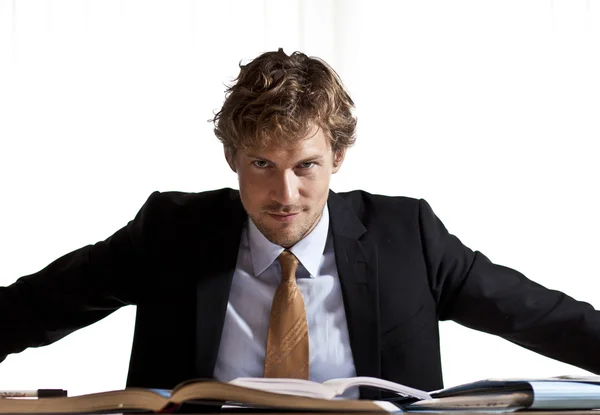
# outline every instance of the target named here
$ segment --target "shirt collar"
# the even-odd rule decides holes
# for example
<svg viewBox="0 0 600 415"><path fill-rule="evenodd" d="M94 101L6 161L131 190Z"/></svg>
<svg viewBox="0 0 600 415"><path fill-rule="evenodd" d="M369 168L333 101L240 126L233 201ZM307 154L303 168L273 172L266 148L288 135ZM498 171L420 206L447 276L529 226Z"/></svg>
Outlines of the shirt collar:
<svg viewBox="0 0 600 415"><path fill-rule="evenodd" d="M306 236L289 249L293 253L308 272L313 279L317 276L322 257L327 239L329 227L329 212L326 205L319 221L313 230ZM251 219L248 219L248 230L249 243L254 273L254 275L258 277L274 262L284 249L284 248L269 241L258 229Z"/></svg>

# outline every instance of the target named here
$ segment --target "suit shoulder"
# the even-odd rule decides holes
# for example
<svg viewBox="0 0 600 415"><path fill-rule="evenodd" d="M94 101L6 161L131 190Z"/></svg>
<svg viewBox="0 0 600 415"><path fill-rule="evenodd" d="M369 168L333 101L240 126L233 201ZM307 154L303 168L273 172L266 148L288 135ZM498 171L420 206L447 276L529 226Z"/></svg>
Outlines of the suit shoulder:
<svg viewBox="0 0 600 415"><path fill-rule="evenodd" d="M374 194L361 190L353 190L355 191L343 192L338 193L344 200L352 206L359 207L385 208L398 209L398 208L405 209L418 209L420 199L403 196L391 196Z"/></svg>
<svg viewBox="0 0 600 415"><path fill-rule="evenodd" d="M419 224L423 206L426 202L422 199L403 196L390 196L375 194L360 190L339 193L339 196L344 200L344 204L355 214L366 228L382 234L397 232L400 230L414 232L419 232Z"/></svg>
<svg viewBox="0 0 600 415"><path fill-rule="evenodd" d="M176 217L178 221L185 221L187 218L196 220L199 218L206 218L226 215L229 211L238 210L241 205L238 191L229 188L228 188L195 193L174 191L163 192L155 191L149 197L142 208L141 212L147 216L158 217L165 219L173 219Z"/></svg>
<svg viewBox="0 0 600 415"><path fill-rule="evenodd" d="M203 204L210 204L220 203L225 204L239 199L239 191L229 188L223 188L214 190L201 192L190 192L172 191L162 192L156 191L152 193L148 200L154 203L165 206L175 206L179 207L192 206L196 207Z"/></svg>

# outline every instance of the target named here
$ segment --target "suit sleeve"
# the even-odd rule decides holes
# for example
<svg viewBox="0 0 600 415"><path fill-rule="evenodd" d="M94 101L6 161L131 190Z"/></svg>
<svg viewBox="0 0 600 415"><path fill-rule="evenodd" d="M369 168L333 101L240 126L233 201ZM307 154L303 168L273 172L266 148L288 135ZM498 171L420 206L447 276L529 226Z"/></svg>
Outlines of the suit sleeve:
<svg viewBox="0 0 600 415"><path fill-rule="evenodd" d="M37 347L49 344L80 328L87 326L105 317L125 305L136 303L136 287L147 266L147 249L146 242L149 236L149 212L152 198L159 193L154 193L135 218L124 227L104 241L78 249L58 259L37 273L19 278L16 282L7 287L0 287L0 361L4 360L8 354L17 353L29 347Z"/></svg>
<svg viewBox="0 0 600 415"><path fill-rule="evenodd" d="M450 319L470 328L497 335L540 354L577 366L595 373L600 373L600 313L587 303L577 301L561 292L548 289L528 279L518 271L493 263L481 253L467 248L454 236L450 234L425 201L420 200L419 221L425 260L432 290L438 305L438 315L441 320Z"/></svg>

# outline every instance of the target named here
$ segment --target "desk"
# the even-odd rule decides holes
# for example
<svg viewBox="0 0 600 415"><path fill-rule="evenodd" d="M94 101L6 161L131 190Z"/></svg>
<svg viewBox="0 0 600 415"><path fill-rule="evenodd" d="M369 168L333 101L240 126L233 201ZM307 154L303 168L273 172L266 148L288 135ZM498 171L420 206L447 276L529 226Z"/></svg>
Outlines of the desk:
<svg viewBox="0 0 600 415"><path fill-rule="evenodd" d="M271 412L258 410L244 409L240 409L238 410L219 412L211 412L224 414L233 413L250 413L258 415L288 415L292 414L299 415L333 415L337 414L358 415L367 415L382 414L382 412ZM583 410L571 411L567 410L563 411L537 411L521 410L523 411L509 412L497 412L496 414L536 415L595 415L600 414L600 410ZM432 414L445 415L490 415L490 412L485 412L467 411L463 412L459 411L431 411L429 412L404 412L411 414L417 414L428 415ZM191 415L206 415L206 413L188 414ZM85 415L99 415L97 414L82 414Z"/></svg>
<svg viewBox="0 0 600 415"><path fill-rule="evenodd" d="M499 414L533 415L593 415L600 414L600 410L581 410L571 411L567 410L563 411L541 411L521 410L523 411L509 412L493 412ZM259 415L261 414L268 415L288 415L292 414L301 415L332 415L337 414L360 415L365 415L382 414L382 412L266 412L258 410L249 410L248 412ZM432 414L447 415L490 415L490 412L464 411L431 411L425 412L422 411L418 412L404 412L411 414L417 414L428 415ZM245 412L248 410L237 410L239 411L225 412L219 412L222 413L228 413ZM195 414L198 415L206 415L204 414Z"/></svg>

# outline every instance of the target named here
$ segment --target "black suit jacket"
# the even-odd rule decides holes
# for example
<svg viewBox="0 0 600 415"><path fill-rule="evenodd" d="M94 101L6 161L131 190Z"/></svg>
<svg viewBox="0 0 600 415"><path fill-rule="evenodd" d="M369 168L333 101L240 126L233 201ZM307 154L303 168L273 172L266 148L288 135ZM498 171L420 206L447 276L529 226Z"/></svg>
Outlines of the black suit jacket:
<svg viewBox="0 0 600 415"><path fill-rule="evenodd" d="M447 231L425 201L399 197L386 197L358 191L329 195L330 223L355 367L358 375L380 377L430 391L442 387L438 320L451 319L469 327L494 334L542 354L600 374L600 314L589 305L536 284L514 270L491 263L482 253L472 251ZM186 379L213 375L242 228L247 217L236 190L223 189L199 194L169 192L152 194L134 220L105 241L69 253L35 274L24 277L8 287L0 289L0 359L26 348L49 344L79 328L92 324L126 304L138 305L127 386L170 388Z"/></svg>

